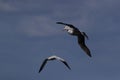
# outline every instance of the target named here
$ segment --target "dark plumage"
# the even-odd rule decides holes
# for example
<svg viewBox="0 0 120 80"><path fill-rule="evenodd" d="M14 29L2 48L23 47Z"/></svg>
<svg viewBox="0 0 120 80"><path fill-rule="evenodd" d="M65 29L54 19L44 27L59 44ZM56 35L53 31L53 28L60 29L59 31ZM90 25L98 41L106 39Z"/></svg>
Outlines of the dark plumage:
<svg viewBox="0 0 120 80"><path fill-rule="evenodd" d="M43 62L39 70L39 74L41 72L48 60L49 61L54 60L58 60L65 64L66 66L66 68L67 66L69 70L70 69L71 71L71 69L65 60L57 56L51 56L47 58L43 61Z"/></svg>
<svg viewBox="0 0 120 80"><path fill-rule="evenodd" d="M55 23L65 25L64 30L66 30L70 35L77 36L78 39L78 43L80 46L86 53L89 57L93 57L91 55L91 53L88 47L86 46L85 41L85 36L88 40L88 37L85 32L80 32L80 30L72 25L73 24L68 24L61 22L57 22Z"/></svg>

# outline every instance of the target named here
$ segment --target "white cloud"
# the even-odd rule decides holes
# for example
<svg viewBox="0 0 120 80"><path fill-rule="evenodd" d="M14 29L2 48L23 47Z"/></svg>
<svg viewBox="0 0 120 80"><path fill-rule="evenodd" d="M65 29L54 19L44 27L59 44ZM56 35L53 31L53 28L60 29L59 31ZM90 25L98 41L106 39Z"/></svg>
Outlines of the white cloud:
<svg viewBox="0 0 120 80"><path fill-rule="evenodd" d="M29 16L22 18L19 22L17 29L18 32L22 34L24 34L30 36L47 36L59 34L59 31L55 25L54 27L55 21L53 25L52 23L52 21L49 17L41 16L30 16L28 17Z"/></svg>
<svg viewBox="0 0 120 80"><path fill-rule="evenodd" d="M0 11L12 11L16 10L16 8L8 3L2 2L0 0Z"/></svg>
<svg viewBox="0 0 120 80"><path fill-rule="evenodd" d="M51 2L44 0L46 1L38 0L20 0L14 1L8 1L4 2L0 1L0 10L5 11L13 11L14 14L14 11L18 11L18 14L20 14L22 13L21 17L25 14L24 18L19 21L19 31L29 35L40 35L38 36L47 35L47 34L50 35L57 33L58 32L53 32L57 30L56 29L54 26L55 25L55 21L61 21L73 24L77 27L80 27L80 29L85 30L91 31L96 30L98 30L102 28L104 30L108 30L108 29L112 30L112 27L109 26L113 25L114 27L115 23L113 18L110 22L110 19L114 17L114 15L116 15L118 11L117 7L119 2L120 1L114 0L116 1L108 0L104 0L98 1L100 0L96 0L88 1L90 0L82 1L76 1L78 2L73 1L72 3L70 2L68 3L67 1L63 2L61 1L59 2L55 1ZM33 17L31 17L27 16L29 15ZM53 25L52 22L52 21L54 21ZM37 17L36 15L37 13ZM112 15L113 17L111 17ZM107 27L104 27L105 26Z"/></svg>

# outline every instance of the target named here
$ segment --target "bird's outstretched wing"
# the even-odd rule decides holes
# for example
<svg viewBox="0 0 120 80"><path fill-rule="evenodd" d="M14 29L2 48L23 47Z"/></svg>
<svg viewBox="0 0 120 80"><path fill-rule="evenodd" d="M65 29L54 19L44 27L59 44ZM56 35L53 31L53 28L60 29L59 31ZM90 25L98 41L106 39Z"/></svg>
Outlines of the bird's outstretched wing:
<svg viewBox="0 0 120 80"><path fill-rule="evenodd" d="M39 70L39 74L41 72L48 60L49 59L45 59L42 64Z"/></svg>
<svg viewBox="0 0 120 80"><path fill-rule="evenodd" d="M61 24L69 26L71 26L71 24L69 24L61 22L56 22L57 24Z"/></svg>
<svg viewBox="0 0 120 80"><path fill-rule="evenodd" d="M69 24L61 22L57 22L55 23L60 24L68 26L74 29L78 29L75 27L71 24Z"/></svg>
<svg viewBox="0 0 120 80"><path fill-rule="evenodd" d="M39 70L39 74L41 72L47 62L47 61L54 60L59 60L65 64L69 69L71 69L65 60L57 56L51 56L49 57L43 61L43 62Z"/></svg>
<svg viewBox="0 0 120 80"><path fill-rule="evenodd" d="M68 65L66 61L62 61L66 66L67 68L68 66L68 69L72 70L71 69L69 65Z"/></svg>
<svg viewBox="0 0 120 80"><path fill-rule="evenodd" d="M89 57L92 57L89 49L85 44L80 44L81 47L86 53Z"/></svg>
<svg viewBox="0 0 120 80"><path fill-rule="evenodd" d="M56 59L60 61L66 65L66 67L69 67L67 68L71 70L71 68L70 67L65 60L57 56L56 55Z"/></svg>
<svg viewBox="0 0 120 80"><path fill-rule="evenodd" d="M91 53L89 49L85 44L84 42L79 42L80 47L84 50L89 57L92 57Z"/></svg>

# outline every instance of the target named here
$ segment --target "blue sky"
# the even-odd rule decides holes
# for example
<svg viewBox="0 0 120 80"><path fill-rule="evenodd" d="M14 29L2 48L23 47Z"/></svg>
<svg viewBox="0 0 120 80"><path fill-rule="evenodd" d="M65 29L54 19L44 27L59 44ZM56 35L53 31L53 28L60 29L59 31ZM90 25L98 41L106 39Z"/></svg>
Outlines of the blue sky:
<svg viewBox="0 0 120 80"><path fill-rule="evenodd" d="M1 0L0 3L0 60L0 80L39 80L50 80L48 79L55 80L73 80L77 79L86 80L120 80L120 62L119 64L120 58L120 42L119 44L120 38L119 36L120 32L120 26L119 28L120 22L120 1L118 0L61 0L50 0L52 1L44 0ZM93 57L90 58L82 51L77 43L77 38L69 35L65 32L62 31L63 27L64 26L56 24L57 21L61 21L63 22L72 24L78 28L82 31L86 32L90 39L85 41L87 45L90 49ZM40 74L38 74L39 67L44 59L45 58L52 55L56 55L61 57L65 59L71 67L72 69L71 71L67 69L64 65L59 62L55 61L48 63Z"/></svg>

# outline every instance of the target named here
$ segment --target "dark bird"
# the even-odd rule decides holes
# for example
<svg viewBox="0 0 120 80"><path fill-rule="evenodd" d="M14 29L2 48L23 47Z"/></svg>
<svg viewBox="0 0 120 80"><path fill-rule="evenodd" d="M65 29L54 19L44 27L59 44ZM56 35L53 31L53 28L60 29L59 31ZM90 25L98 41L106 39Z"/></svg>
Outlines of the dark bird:
<svg viewBox="0 0 120 80"><path fill-rule="evenodd" d="M64 30L66 30L70 35L77 36L78 40L78 42L80 46L86 53L89 57L93 57L91 55L91 53L88 47L86 46L85 41L85 36L88 40L88 37L85 32L80 32L80 30L72 25L73 24L68 24L61 22L57 22L55 23L65 25Z"/></svg>
<svg viewBox="0 0 120 80"><path fill-rule="evenodd" d="M66 68L67 66L69 70L70 69L71 71L71 69L65 60L57 56L51 56L47 58L43 61L43 62L39 70L39 74L41 72L48 60L49 61L54 60L58 60L65 64L66 66Z"/></svg>

